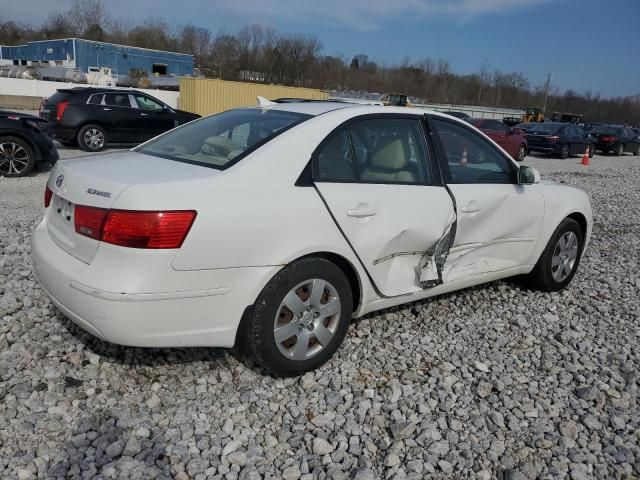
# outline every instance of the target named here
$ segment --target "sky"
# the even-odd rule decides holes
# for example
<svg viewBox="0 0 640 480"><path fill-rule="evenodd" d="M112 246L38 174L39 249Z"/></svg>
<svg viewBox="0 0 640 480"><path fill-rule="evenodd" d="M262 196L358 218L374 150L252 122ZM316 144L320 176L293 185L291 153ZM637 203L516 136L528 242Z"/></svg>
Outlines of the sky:
<svg viewBox="0 0 640 480"><path fill-rule="evenodd" d="M544 83L548 72L552 73L552 87L583 92L590 90L606 97L640 94L640 0L179 0L103 0L111 16L136 21L155 16L177 25L189 23L209 28L213 33L222 30L231 33L248 24L257 23L273 27L282 32L315 35L322 41L324 54L340 54L347 58L363 53L373 60L385 64L399 64L407 55L411 61L428 58L448 60L454 72L461 74L478 72L483 64L491 70L523 73L535 87ZM52 10L66 11L72 0L1 0L0 19L39 24Z"/></svg>

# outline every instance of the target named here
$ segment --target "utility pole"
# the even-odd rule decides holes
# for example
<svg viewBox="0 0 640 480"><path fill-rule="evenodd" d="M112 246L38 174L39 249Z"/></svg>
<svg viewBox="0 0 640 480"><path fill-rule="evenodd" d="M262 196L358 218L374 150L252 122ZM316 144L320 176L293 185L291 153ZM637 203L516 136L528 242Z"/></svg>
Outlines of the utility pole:
<svg viewBox="0 0 640 480"><path fill-rule="evenodd" d="M548 73L547 79L545 87L544 102L542 112L543 117L545 116L546 112L547 102L549 89L551 78L552 80L552 73Z"/></svg>

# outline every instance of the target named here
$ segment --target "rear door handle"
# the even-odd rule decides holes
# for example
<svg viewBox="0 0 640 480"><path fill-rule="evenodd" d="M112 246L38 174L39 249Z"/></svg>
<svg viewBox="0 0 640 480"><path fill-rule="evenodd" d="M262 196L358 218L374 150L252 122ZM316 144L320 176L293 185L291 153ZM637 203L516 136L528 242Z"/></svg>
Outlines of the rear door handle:
<svg viewBox="0 0 640 480"><path fill-rule="evenodd" d="M466 213L475 213L480 211L481 209L479 205L474 201L469 201L465 206L461 207L461 212Z"/></svg>
<svg viewBox="0 0 640 480"><path fill-rule="evenodd" d="M360 203L353 209L348 209L346 213L348 217L365 218L375 216L378 212L365 203Z"/></svg>
<svg viewBox="0 0 640 480"><path fill-rule="evenodd" d="M144 113L140 113L140 116L146 116L149 114Z"/></svg>
<svg viewBox="0 0 640 480"><path fill-rule="evenodd" d="M103 108L104 111L110 111L113 109L109 108Z"/></svg>

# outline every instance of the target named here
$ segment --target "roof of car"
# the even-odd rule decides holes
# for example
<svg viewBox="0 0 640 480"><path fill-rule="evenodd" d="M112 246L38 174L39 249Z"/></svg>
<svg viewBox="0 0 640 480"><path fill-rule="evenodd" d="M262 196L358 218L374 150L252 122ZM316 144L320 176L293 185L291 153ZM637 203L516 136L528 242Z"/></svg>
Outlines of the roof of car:
<svg viewBox="0 0 640 480"><path fill-rule="evenodd" d="M71 93L83 94L84 93L99 93L122 92L132 92L141 93L134 89L124 88L96 87L83 87L63 88L57 89L58 92Z"/></svg>

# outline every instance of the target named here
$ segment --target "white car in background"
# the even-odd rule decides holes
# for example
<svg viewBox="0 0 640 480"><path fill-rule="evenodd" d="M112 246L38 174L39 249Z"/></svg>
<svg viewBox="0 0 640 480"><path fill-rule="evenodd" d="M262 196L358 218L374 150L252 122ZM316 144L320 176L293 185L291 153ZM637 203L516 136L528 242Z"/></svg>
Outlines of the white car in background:
<svg viewBox="0 0 640 480"><path fill-rule="evenodd" d="M352 317L514 275L527 275L533 285L550 292L564 288L573 278L593 227L589 197L579 189L555 183L541 183L535 169L516 164L505 151L474 127L453 117L424 110L327 102L274 103L262 100L258 107L232 110L191 122L129 151L59 162L52 171L45 191L45 217L32 236L32 254L37 276L54 303L77 324L101 339L123 345L153 347L241 347L275 374L299 374L325 363L341 344Z"/></svg>

